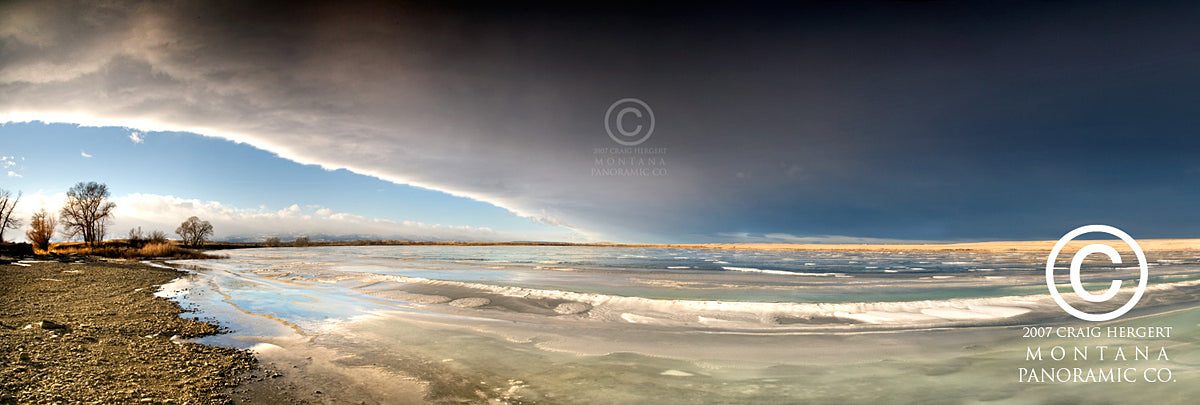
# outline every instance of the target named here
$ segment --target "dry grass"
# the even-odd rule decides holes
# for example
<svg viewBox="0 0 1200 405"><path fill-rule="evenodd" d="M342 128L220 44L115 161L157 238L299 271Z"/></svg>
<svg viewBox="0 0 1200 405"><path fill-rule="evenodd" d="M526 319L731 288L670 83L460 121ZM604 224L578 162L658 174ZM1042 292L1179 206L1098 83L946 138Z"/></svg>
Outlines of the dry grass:
<svg viewBox="0 0 1200 405"><path fill-rule="evenodd" d="M65 254L90 255L110 258L133 259L168 258L173 259L211 259L220 257L185 248L169 243L150 243L140 247L114 241L108 241L99 246L90 247L83 244L57 244L51 248L52 253Z"/></svg>

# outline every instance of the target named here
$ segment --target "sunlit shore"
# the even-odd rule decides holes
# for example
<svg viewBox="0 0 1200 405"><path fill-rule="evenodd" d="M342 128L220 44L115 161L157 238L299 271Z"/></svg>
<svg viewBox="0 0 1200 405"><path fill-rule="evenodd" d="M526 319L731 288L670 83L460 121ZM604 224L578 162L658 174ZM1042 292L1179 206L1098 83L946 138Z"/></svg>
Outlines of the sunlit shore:
<svg viewBox="0 0 1200 405"><path fill-rule="evenodd" d="M1024 252L1049 251L1057 241L1044 240L1042 241L1002 241L934 244L807 244L765 243L712 243L689 245L645 245L659 247L678 247L720 249L783 250L814 251L860 251L901 252L968 251L991 252L1016 251ZM1146 239L1137 241L1139 246L1145 251L1187 251L1200 250L1200 239ZM1096 242L1092 240L1076 239L1066 245L1066 250L1073 251L1085 245Z"/></svg>

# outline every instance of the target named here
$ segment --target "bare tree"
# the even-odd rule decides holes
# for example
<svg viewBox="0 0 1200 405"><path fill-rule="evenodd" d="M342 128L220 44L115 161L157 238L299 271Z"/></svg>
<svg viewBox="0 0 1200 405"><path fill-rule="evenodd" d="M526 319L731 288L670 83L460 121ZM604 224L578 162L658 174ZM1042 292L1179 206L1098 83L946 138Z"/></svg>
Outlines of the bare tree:
<svg viewBox="0 0 1200 405"><path fill-rule="evenodd" d="M276 247L281 246L281 242L279 238L277 237L269 237L264 241L264 245L270 247Z"/></svg>
<svg viewBox="0 0 1200 405"><path fill-rule="evenodd" d="M93 182L80 182L68 190L66 203L60 214L64 232L69 239L80 235L89 245L95 245L105 237L107 223L113 215L115 204L106 200L110 195L108 188L105 184Z"/></svg>
<svg viewBox="0 0 1200 405"><path fill-rule="evenodd" d="M309 246L310 242L310 241L309 237L305 236L306 237L300 237L296 238L292 244L292 246L297 247L305 247Z"/></svg>
<svg viewBox="0 0 1200 405"><path fill-rule="evenodd" d="M213 233L213 226L207 221L201 221L197 216L192 216L181 224L179 228L176 229L175 233L179 234L183 240L185 244L197 247L204 243Z"/></svg>
<svg viewBox="0 0 1200 405"><path fill-rule="evenodd" d="M49 213L43 208L32 216L30 225L31 229L26 232L27 239L32 243L35 250L49 251L50 241L53 236L57 222L53 214Z"/></svg>
<svg viewBox="0 0 1200 405"><path fill-rule="evenodd" d="M18 218L13 217L14 210L21 197L20 191L14 199L9 190L0 189L0 243L4 243L4 234L7 229L19 229L22 225L22 221Z"/></svg>

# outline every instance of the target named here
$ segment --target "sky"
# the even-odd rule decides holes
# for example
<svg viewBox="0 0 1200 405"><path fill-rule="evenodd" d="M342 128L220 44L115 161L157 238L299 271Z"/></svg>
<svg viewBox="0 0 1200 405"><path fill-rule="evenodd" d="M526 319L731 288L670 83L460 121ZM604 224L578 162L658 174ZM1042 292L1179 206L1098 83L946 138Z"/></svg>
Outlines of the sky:
<svg viewBox="0 0 1200 405"><path fill-rule="evenodd" d="M1187 2L796 2L785 9L752 2L720 2L703 5L593 2L493 4L270 2L0 2L0 123L0 188L25 192L22 210L54 205L75 181L108 183L119 209L115 229L143 226L170 230L190 214L212 219L219 239L255 239L274 235L455 240L545 240L647 242L836 242L1054 239L1082 224L1109 224L1140 238L1197 237L1200 164L1200 6Z"/></svg>

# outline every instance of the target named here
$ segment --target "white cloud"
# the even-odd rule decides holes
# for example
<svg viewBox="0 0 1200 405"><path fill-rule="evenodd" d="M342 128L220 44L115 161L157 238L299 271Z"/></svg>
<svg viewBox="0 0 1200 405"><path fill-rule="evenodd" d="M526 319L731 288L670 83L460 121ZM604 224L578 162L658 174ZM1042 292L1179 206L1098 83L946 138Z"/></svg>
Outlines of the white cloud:
<svg viewBox="0 0 1200 405"><path fill-rule="evenodd" d="M62 192L55 194L48 194L42 190L29 194L24 194L16 207L13 215L25 220L26 226L32 214L44 208L48 211L57 215L59 209L63 206L66 199L66 193ZM26 228L16 232L23 239Z"/></svg>
<svg viewBox="0 0 1200 405"><path fill-rule="evenodd" d="M206 201L151 194L133 194L112 199L117 205L113 230L125 230L139 225L146 229L158 229L171 232L187 217L197 216L214 224L216 239L259 239L270 236L291 237L309 235L320 235L339 238L344 237L382 239L447 240L510 240L519 236L500 233L485 227L453 226L407 221L394 221L336 212L326 207L303 208L297 204L278 210L237 208L215 201Z"/></svg>
<svg viewBox="0 0 1200 405"><path fill-rule="evenodd" d="M15 178L19 178L24 177L17 171L20 170L17 160L24 161L24 157L8 156L0 156L0 168L9 169L11 170L7 170L7 177Z"/></svg>
<svg viewBox="0 0 1200 405"><path fill-rule="evenodd" d="M143 138L141 133L135 131L130 133L131 134L127 137L135 144L140 144L144 142L144 138Z"/></svg>
<svg viewBox="0 0 1200 405"><path fill-rule="evenodd" d="M81 156L85 158L92 158L93 156L81 150L80 153Z"/></svg>
<svg viewBox="0 0 1200 405"><path fill-rule="evenodd" d="M300 236L341 238L496 241L536 239L528 235L498 232L486 227L456 226L407 221L394 221L340 212L324 207L302 208L296 204L277 210L263 208L240 208L218 202L151 194L131 194L112 198L116 206L113 222L109 226L108 238L121 238L132 228L140 226L145 232L160 230L172 235L181 222L192 216L196 216L213 224L215 232L214 240L258 240L273 236L285 239ZM17 208L17 216L27 218L43 207L56 214L66 199L65 193L46 194L40 190L33 194L24 196Z"/></svg>

